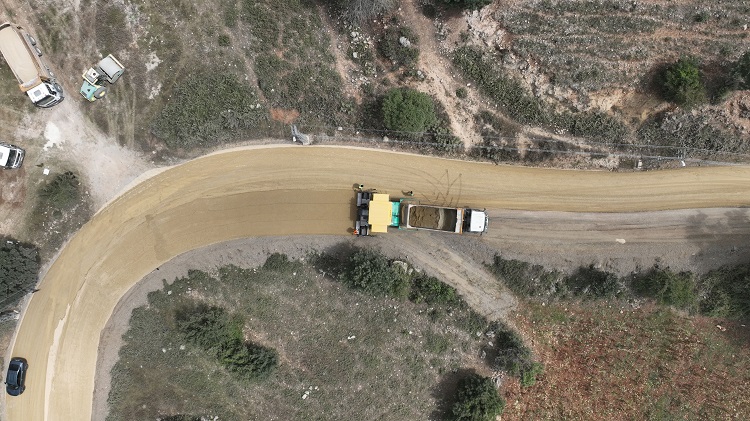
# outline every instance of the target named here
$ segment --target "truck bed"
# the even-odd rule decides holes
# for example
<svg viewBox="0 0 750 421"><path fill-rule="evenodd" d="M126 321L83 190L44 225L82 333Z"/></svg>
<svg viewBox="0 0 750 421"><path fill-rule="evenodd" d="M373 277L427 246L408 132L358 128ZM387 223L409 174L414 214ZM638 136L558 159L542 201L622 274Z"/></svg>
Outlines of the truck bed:
<svg viewBox="0 0 750 421"><path fill-rule="evenodd" d="M407 208L406 228L413 228L435 230L451 232L461 232L461 226L458 222L460 209L454 208L448 208L435 206L410 204Z"/></svg>
<svg viewBox="0 0 750 421"><path fill-rule="evenodd" d="M40 76L37 63L35 61L35 53L31 52L21 34L12 25L5 25L0 28L0 51L11 69L18 80L20 85L24 85Z"/></svg>

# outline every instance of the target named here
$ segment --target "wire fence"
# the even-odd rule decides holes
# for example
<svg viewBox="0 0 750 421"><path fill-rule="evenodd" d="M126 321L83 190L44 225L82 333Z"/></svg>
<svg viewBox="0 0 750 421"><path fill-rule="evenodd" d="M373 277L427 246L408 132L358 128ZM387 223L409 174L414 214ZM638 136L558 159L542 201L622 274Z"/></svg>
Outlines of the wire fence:
<svg viewBox="0 0 750 421"><path fill-rule="evenodd" d="M727 151L720 151L680 145L659 145L632 143L618 143L598 141L569 140L547 137L525 137L523 146L518 146L519 140L515 138L496 135L482 135L483 143L466 148L460 140L449 134L438 134L426 132L408 132L350 127L318 125L300 125L298 130L308 134L314 143L344 143L367 144L393 148L433 151L438 154L471 155L472 157L497 162L519 162L536 164L560 156L582 156L594 159L608 157L622 159L662 161L679 161L712 165L738 165L750 162L750 153Z"/></svg>

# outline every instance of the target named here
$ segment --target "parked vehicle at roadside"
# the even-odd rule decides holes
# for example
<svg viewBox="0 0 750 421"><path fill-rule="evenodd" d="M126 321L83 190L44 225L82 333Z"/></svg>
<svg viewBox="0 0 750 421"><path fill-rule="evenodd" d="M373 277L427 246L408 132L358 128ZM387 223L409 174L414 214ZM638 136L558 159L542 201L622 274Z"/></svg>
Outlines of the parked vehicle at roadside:
<svg viewBox="0 0 750 421"><path fill-rule="evenodd" d="M12 396L19 396L25 389L25 378L28 367L28 362L24 359L19 357L15 357L11 359L5 381L7 393Z"/></svg>
<svg viewBox="0 0 750 421"><path fill-rule="evenodd" d="M12 169L16 169L21 167L25 155L25 151L19 147L14 145L2 143L0 141L0 167L5 168Z"/></svg>

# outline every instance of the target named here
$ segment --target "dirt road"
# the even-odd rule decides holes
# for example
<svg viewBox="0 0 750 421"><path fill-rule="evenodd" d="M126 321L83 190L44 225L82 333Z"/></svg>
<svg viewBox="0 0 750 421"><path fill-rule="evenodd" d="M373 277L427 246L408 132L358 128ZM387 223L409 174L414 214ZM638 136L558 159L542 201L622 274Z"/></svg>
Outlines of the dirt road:
<svg viewBox="0 0 750 421"><path fill-rule="evenodd" d="M29 359L28 389L20 397L6 400L9 420L90 420L99 335L120 298L143 277L174 256L212 243L255 236L337 234L345 235L353 222L352 187L357 182L396 194L402 190L413 190L416 198L436 204L487 207L495 216L504 209L605 212L750 206L750 167L714 168L690 168L673 171L627 174L530 169L471 163L384 152L327 147L278 147L235 151L202 158L162 172L142 182L104 208L74 236L51 267L26 309L13 345L13 354ZM501 241L502 233L494 237L479 241Z"/></svg>

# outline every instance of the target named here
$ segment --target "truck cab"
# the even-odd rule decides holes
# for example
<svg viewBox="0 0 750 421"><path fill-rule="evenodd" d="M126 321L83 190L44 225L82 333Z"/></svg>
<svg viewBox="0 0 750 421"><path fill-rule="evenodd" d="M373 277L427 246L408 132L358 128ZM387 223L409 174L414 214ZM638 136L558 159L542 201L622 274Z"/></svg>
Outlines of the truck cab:
<svg viewBox="0 0 750 421"><path fill-rule="evenodd" d="M488 222L488 216L486 211L482 210L472 209L468 208L464 210L464 223L463 232L479 233L483 233L487 232Z"/></svg>
<svg viewBox="0 0 750 421"><path fill-rule="evenodd" d="M17 146L3 143L0 143L0 167L11 169L16 169L21 167L25 155L25 151Z"/></svg>
<svg viewBox="0 0 750 421"><path fill-rule="evenodd" d="M35 105L41 108L49 108L63 101L64 97L62 87L57 83L44 82L25 92Z"/></svg>

